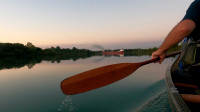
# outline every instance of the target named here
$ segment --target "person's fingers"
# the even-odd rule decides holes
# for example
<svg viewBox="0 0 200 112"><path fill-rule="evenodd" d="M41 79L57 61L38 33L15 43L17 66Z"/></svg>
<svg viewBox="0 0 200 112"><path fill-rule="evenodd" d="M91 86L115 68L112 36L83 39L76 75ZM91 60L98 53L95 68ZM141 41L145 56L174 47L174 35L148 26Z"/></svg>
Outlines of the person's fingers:
<svg viewBox="0 0 200 112"><path fill-rule="evenodd" d="M160 56L153 56L152 59L158 58Z"/></svg>
<svg viewBox="0 0 200 112"><path fill-rule="evenodd" d="M165 55L164 55L160 56L159 64L160 63L161 64L165 58Z"/></svg>
<svg viewBox="0 0 200 112"><path fill-rule="evenodd" d="M165 52L156 51L154 52L153 52L151 57L153 58L151 59L159 58L159 60L153 63L160 63L161 64L165 58Z"/></svg>
<svg viewBox="0 0 200 112"><path fill-rule="evenodd" d="M156 57L153 53L151 57L152 59L156 58Z"/></svg>
<svg viewBox="0 0 200 112"><path fill-rule="evenodd" d="M158 58L160 56L156 55L153 54L152 57L152 59ZM153 62L156 63L158 63L158 61Z"/></svg>
<svg viewBox="0 0 200 112"><path fill-rule="evenodd" d="M153 58L151 59L157 58L160 56L155 53L153 53L151 57Z"/></svg>
<svg viewBox="0 0 200 112"><path fill-rule="evenodd" d="M159 64L161 64L163 62L164 58L161 59L160 57Z"/></svg>

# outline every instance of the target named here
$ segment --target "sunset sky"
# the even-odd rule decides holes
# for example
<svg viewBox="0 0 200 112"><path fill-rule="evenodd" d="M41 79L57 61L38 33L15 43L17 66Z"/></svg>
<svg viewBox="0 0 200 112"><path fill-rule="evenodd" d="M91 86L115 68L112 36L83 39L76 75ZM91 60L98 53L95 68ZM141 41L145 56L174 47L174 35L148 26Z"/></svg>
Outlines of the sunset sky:
<svg viewBox="0 0 200 112"><path fill-rule="evenodd" d="M73 45L82 46L97 44L113 49L122 48L141 48L157 46L157 48L168 33L183 17L188 7L193 0L97 0L28 0L0 0L0 42L20 43L25 44L30 42L37 46L45 46L58 45L64 47L69 47Z"/></svg>

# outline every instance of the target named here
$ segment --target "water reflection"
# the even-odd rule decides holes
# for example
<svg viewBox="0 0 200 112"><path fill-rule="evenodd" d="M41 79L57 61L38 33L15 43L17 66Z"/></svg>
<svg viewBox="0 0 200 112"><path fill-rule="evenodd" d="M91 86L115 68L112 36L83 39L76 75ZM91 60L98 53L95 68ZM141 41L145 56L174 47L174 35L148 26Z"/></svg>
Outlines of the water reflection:
<svg viewBox="0 0 200 112"><path fill-rule="evenodd" d="M1 58L0 61L0 70L5 69L20 68L26 66L30 69L33 68L34 65L38 63L41 63L42 60L40 59L35 59L21 58Z"/></svg>
<svg viewBox="0 0 200 112"><path fill-rule="evenodd" d="M36 57L32 58L28 57L30 58L24 57L5 57L0 59L0 70L7 69L11 69L13 68L18 69L23 67L26 66L29 68L27 69L32 69L35 65L41 63L43 61L48 61L52 63L61 63L61 61L68 60L73 60L74 62L81 59L86 59L92 57L90 56L84 56L68 57L54 57L56 56L52 57L47 57L48 56L44 57ZM117 56L96 56L99 57L99 58L94 59L93 62L98 62L96 63L101 62L104 58L115 57L124 57L120 55L115 55Z"/></svg>
<svg viewBox="0 0 200 112"><path fill-rule="evenodd" d="M16 62L20 60L19 59L14 62L8 59L4 61L0 61L2 66L2 64L7 64L10 66L3 66L0 68L8 68L5 70L0 70L0 91L1 89L0 96L0 112L57 112L55 111L64 112L69 112L67 111L76 112L131 112L138 109L139 107L146 108L145 104L149 104L148 102L154 101L165 89L164 79L165 75L165 71L168 65L172 62L172 58L164 61L162 65L156 64L151 64L140 67L136 72L126 78L104 87L85 93L71 96L67 96L63 94L60 88L60 82L64 79L73 75L89 70L103 66L112 64L121 63L134 63L144 61L151 58L148 56L144 56L116 57L112 56L110 57L97 56L89 58L75 60L63 60L59 63L55 60L53 64L51 61L43 61L39 60L31 61L28 59L22 60L20 61L25 61L19 66L17 64L23 62ZM161 107L165 106L162 102L155 107ZM18 66L20 69L7 69ZM22 65L27 65L32 69L28 69L27 67L22 67ZM162 99L166 99L166 97L158 97ZM144 111L148 111L149 107L148 109ZM13 63L17 63L13 65Z"/></svg>
<svg viewBox="0 0 200 112"><path fill-rule="evenodd" d="M11 69L13 68L18 69L22 67L26 66L29 68L27 69L32 69L35 65L41 63L43 61L50 61L52 63L61 63L62 60L71 60L76 61L80 59L85 59L90 57L92 56L84 56L68 57L57 57L53 56L55 57L36 57L32 58L28 57L30 58L24 57L5 57L0 59L0 70L7 69ZM104 58L100 59L95 60L97 61L100 61Z"/></svg>

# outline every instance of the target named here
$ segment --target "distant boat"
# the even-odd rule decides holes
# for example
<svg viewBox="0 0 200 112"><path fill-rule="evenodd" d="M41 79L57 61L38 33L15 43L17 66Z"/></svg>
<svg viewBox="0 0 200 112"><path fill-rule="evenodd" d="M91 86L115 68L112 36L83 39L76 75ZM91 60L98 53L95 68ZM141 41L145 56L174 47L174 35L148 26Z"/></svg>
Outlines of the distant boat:
<svg viewBox="0 0 200 112"><path fill-rule="evenodd" d="M122 49L118 51L103 51L102 54L105 55L124 55L124 50Z"/></svg>

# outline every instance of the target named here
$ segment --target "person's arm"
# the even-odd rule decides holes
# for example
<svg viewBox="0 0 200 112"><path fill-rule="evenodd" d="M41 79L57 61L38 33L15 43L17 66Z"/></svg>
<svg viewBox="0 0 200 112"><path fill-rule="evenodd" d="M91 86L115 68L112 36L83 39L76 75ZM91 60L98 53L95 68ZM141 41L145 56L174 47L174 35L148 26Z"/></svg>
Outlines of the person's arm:
<svg viewBox="0 0 200 112"><path fill-rule="evenodd" d="M158 50L152 53L152 58L158 58L159 56L160 60L159 63L161 64L165 57L166 53L167 50L173 46L177 44L182 40L194 30L196 25L195 22L189 19L185 19L187 20L184 20L177 24L171 31L167 36L162 44Z"/></svg>

